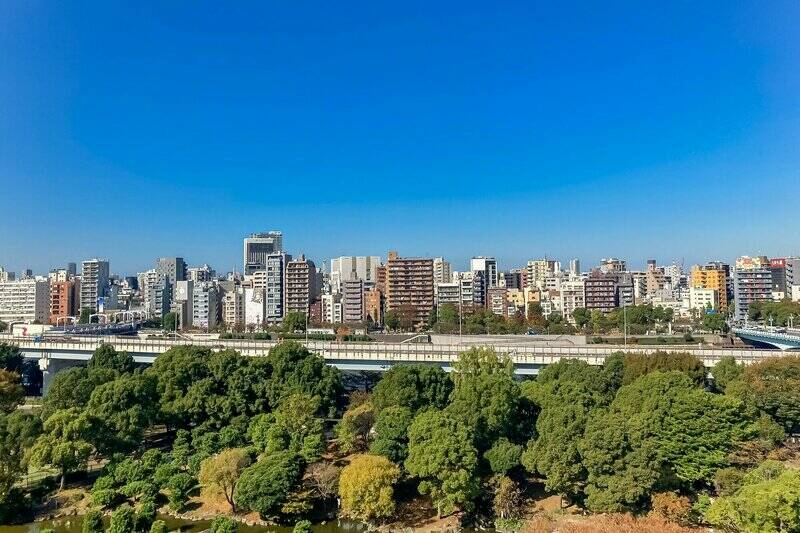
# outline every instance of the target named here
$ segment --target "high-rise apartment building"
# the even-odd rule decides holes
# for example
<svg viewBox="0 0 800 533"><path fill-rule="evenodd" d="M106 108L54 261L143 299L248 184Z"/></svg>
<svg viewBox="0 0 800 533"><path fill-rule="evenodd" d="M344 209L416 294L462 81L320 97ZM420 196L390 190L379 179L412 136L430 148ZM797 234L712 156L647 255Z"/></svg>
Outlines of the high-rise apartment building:
<svg viewBox="0 0 800 533"><path fill-rule="evenodd" d="M202 282L194 285L192 304L192 325L195 327L204 328L208 330L217 326L221 316L221 308L218 288L213 282Z"/></svg>
<svg viewBox="0 0 800 533"><path fill-rule="evenodd" d="M57 281L50 284L50 324L56 325L62 322L66 325L67 317L77 317L80 313L79 305L80 297L80 281L75 276L71 279L62 281Z"/></svg>
<svg viewBox="0 0 800 533"><path fill-rule="evenodd" d="M451 264L442 257L438 257L433 259L434 271L434 284L445 283L449 283L452 278L452 271Z"/></svg>
<svg viewBox="0 0 800 533"><path fill-rule="evenodd" d="M43 324L49 322L50 304L50 288L49 283L45 278L30 278L0 282L0 321L7 323L19 321L31 323L37 321Z"/></svg>
<svg viewBox="0 0 800 533"><path fill-rule="evenodd" d="M418 327L424 326L434 305L433 264L432 259L420 258L400 258L396 252L390 252L386 264L386 304L387 310L396 312L404 319Z"/></svg>
<svg viewBox="0 0 800 533"><path fill-rule="evenodd" d="M507 295L507 289L499 287L492 287L487 290L487 299L486 306L493 314L507 318L509 317L509 307Z"/></svg>
<svg viewBox="0 0 800 533"><path fill-rule="evenodd" d="M609 312L618 307L617 278L616 274L593 271L588 275L584 281L585 308L588 310L598 310L602 312Z"/></svg>
<svg viewBox="0 0 800 533"><path fill-rule="evenodd" d="M745 320L750 304L757 301L772 301L772 273L769 260L765 257L756 257L742 256L736 260L734 272L734 302L735 308L734 317L738 320Z"/></svg>
<svg viewBox="0 0 800 533"><path fill-rule="evenodd" d="M482 272L486 290L496 287L498 284L498 270L496 258L480 256L478 257L473 257L470 262L470 270L473 272Z"/></svg>
<svg viewBox="0 0 800 533"><path fill-rule="evenodd" d="M703 289L717 290L718 308L723 309L727 309L728 305L727 288L728 287L727 270L720 265L709 264L705 266L694 265L690 272L690 288Z"/></svg>
<svg viewBox="0 0 800 533"><path fill-rule="evenodd" d="M772 288L772 297L776 300L781 300L785 298L789 290L790 292L790 284L787 284L787 258L772 258L770 261L770 265Z"/></svg>
<svg viewBox="0 0 800 533"><path fill-rule="evenodd" d="M286 313L293 312L300 312L306 314L309 312L309 305L316 299L318 292L316 285L317 276L314 262L306 259L304 255L300 255L298 259L291 260L286 263Z"/></svg>
<svg viewBox="0 0 800 533"><path fill-rule="evenodd" d="M204 264L197 267L191 267L187 269L186 279L196 282L212 281L216 276L215 270L207 264Z"/></svg>
<svg viewBox="0 0 800 533"><path fill-rule="evenodd" d="M465 272L458 275L461 299L461 308L467 312L470 310L485 307L487 294L485 279L482 271L475 271L473 272Z"/></svg>
<svg viewBox="0 0 800 533"><path fill-rule="evenodd" d="M543 289L545 285L545 281L547 277L555 273L556 269L556 261L547 259L536 259L527 261L525 287L531 289L536 288Z"/></svg>
<svg viewBox="0 0 800 533"><path fill-rule="evenodd" d="M342 321L347 324L354 324L363 322L365 318L364 291L364 282L358 278L354 280L347 280L342 282L341 289Z"/></svg>
<svg viewBox="0 0 800 533"><path fill-rule="evenodd" d="M262 288L264 291L265 313L265 321L271 324L280 323L285 315L286 297L285 285L286 281L286 264L292 260L290 255L282 253L267 254L264 259L265 263L265 267L262 271L258 271L253 274L259 278L254 278L253 285L254 288Z"/></svg>
<svg viewBox="0 0 800 533"><path fill-rule="evenodd" d="M244 274L249 275L261 270L265 270L266 266L267 256L278 253L283 252L283 236L281 231L271 231L264 233L254 233L244 239L243 256L244 270Z"/></svg>
<svg viewBox="0 0 800 533"><path fill-rule="evenodd" d="M458 308L461 295L460 283L460 282L438 283L436 286L436 303L437 309L441 309L441 306L448 304L452 304Z"/></svg>
<svg viewBox="0 0 800 533"><path fill-rule="evenodd" d="M109 261L96 259L83 260L80 288L80 310L89 309L92 313L97 312L99 304L99 300L105 296L109 282Z"/></svg>
<svg viewBox="0 0 800 533"><path fill-rule="evenodd" d="M322 318L322 322L328 324L338 324L342 323L342 304L340 300L340 294L326 294L321 297Z"/></svg>
<svg viewBox="0 0 800 533"><path fill-rule="evenodd" d="M222 319L226 326L230 328L239 328L245 326L245 297L244 293L245 289L239 285L237 285L224 292L222 299Z"/></svg>
<svg viewBox="0 0 800 533"><path fill-rule="evenodd" d="M585 291L584 280L570 280L562 283L561 291L559 295L560 305L562 316L572 324L574 324L573 311L577 308L586 308Z"/></svg>

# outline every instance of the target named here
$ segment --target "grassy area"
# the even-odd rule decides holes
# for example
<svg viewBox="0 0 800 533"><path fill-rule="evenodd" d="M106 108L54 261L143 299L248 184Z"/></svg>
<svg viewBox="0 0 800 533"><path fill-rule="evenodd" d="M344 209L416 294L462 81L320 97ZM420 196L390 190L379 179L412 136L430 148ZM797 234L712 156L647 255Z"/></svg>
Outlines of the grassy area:
<svg viewBox="0 0 800 533"><path fill-rule="evenodd" d="M706 343L702 337L686 337L682 336L628 336L626 343L630 345L655 346L684 345L691 344ZM590 338L589 341L592 344L617 344L622 346L626 341L623 337L607 337L596 336Z"/></svg>

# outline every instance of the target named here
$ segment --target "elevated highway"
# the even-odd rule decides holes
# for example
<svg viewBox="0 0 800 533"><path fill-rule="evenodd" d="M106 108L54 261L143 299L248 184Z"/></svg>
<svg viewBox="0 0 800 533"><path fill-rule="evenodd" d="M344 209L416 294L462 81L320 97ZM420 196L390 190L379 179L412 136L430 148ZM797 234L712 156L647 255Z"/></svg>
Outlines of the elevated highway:
<svg viewBox="0 0 800 533"><path fill-rule="evenodd" d="M88 361L94 350L104 343L131 354L137 363L152 363L158 355L176 346L187 345L206 347L215 350L233 349L247 356L265 356L278 341L225 340L215 339L197 340L120 337L31 338L0 335L0 342L9 342L19 346L25 357L38 360L45 375L45 390L53 374L61 369ZM695 345L660 347L655 346L641 347L613 345L541 345L521 343L490 344L497 352L509 354L514 363L516 373L523 375L535 375L542 367L566 358L583 360L593 365L601 365L607 356L622 350L647 354L662 350L691 352L709 368L725 356L733 356L737 361L747 364L781 353L775 350L706 348ZM449 371L461 352L476 344L376 343L310 341L302 342L309 350L322 356L326 362L343 370L360 371L381 371L401 363L422 363L438 365Z"/></svg>

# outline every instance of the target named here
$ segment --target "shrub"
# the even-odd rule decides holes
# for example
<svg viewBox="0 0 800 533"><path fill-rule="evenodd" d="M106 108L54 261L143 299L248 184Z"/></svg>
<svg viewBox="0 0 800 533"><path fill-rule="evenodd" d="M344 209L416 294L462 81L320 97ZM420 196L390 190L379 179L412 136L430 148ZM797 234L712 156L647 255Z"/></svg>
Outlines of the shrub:
<svg viewBox="0 0 800 533"><path fill-rule="evenodd" d="M83 533L103 533L104 529L102 521L102 512L99 510L91 510L85 515L82 530Z"/></svg>
<svg viewBox="0 0 800 533"><path fill-rule="evenodd" d="M172 476L167 483L167 488L169 492L169 504L172 509L176 511L182 511L189 498L190 493L194 488L196 484L196 480L190 475L186 473L179 473Z"/></svg>
<svg viewBox="0 0 800 533"><path fill-rule="evenodd" d="M210 528L211 533L236 533L238 529L238 526L236 522L230 518L223 516L218 516L212 521Z"/></svg>
<svg viewBox="0 0 800 533"><path fill-rule="evenodd" d="M167 527L165 522L161 520L156 520L152 525L150 529L150 533L167 533Z"/></svg>
<svg viewBox="0 0 800 533"><path fill-rule="evenodd" d="M112 513L111 517L110 526L108 530L109 533L130 533L136 530L135 517L134 509L129 504L124 504Z"/></svg>
<svg viewBox="0 0 800 533"><path fill-rule="evenodd" d="M662 519L672 523L683 524L688 523L692 512L692 508L688 498L684 496L680 496L676 493L672 492L663 492L651 495L651 515Z"/></svg>

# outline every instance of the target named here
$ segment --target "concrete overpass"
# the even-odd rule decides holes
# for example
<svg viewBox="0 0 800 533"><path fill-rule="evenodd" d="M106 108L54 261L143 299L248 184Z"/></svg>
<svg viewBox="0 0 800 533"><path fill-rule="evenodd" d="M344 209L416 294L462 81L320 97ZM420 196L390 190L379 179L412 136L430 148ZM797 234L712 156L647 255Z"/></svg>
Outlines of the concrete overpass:
<svg viewBox="0 0 800 533"><path fill-rule="evenodd" d="M765 327L744 327L740 328L733 328L731 331L743 340L773 346L781 350L800 350L800 330L796 329Z"/></svg>
<svg viewBox="0 0 800 533"><path fill-rule="evenodd" d="M233 349L246 356L265 356L278 341L225 340L143 339L132 337L115 337L37 338L0 335L0 341L18 345L25 357L38 360L45 376L45 391L54 374L64 368L81 364L89 360L94 350L104 343L131 354L137 363L152 363L158 355L175 346L188 345L207 347L213 350ZM641 347L613 345L583 345L545 346L522 342L514 344L490 344L497 352L509 354L514 362L516 374L535 375L542 367L566 358L583 360L593 365L601 365L609 355L622 350L647 354L661 350L689 352L698 357L709 368L725 356L732 356L745 365L780 353L775 350L706 348L696 345L659 347L655 346ZM304 343L309 350L324 357L326 362L343 370L356 371L382 371L400 363L417 363L434 364L450 371L459 354L475 344L373 343L311 341Z"/></svg>

